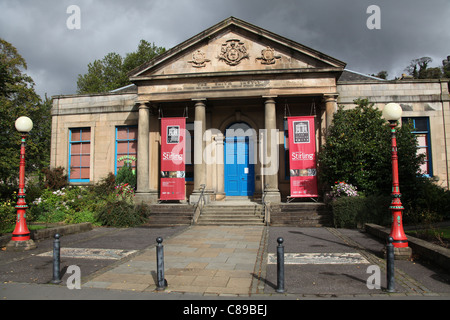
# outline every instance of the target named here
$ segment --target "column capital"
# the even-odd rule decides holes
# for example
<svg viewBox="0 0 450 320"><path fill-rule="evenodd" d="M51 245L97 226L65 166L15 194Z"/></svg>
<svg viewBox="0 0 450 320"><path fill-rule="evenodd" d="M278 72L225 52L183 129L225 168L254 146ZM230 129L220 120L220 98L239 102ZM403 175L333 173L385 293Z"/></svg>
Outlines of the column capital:
<svg viewBox="0 0 450 320"><path fill-rule="evenodd" d="M205 103L207 100L207 98L194 98L190 100L194 101L192 102L199 103Z"/></svg>
<svg viewBox="0 0 450 320"><path fill-rule="evenodd" d="M275 102L275 98L279 97L276 95L271 95L267 96L263 96L261 97L265 99L265 103L273 103Z"/></svg>
<svg viewBox="0 0 450 320"><path fill-rule="evenodd" d="M138 108L141 109L149 109L150 107L150 102L144 101L138 101L137 104L138 104Z"/></svg>
<svg viewBox="0 0 450 320"><path fill-rule="evenodd" d="M328 93L323 95L323 100L326 102L336 102L337 99L339 95L339 93Z"/></svg>

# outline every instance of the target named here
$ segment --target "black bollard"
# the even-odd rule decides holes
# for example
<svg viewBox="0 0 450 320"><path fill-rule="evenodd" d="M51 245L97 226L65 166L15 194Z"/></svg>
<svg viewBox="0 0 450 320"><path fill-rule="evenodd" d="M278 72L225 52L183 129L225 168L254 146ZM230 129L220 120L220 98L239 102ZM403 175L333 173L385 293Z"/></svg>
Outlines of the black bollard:
<svg viewBox="0 0 450 320"><path fill-rule="evenodd" d="M393 293L391 292L395 292L395 288L394 269L394 263L395 257L394 253L393 238L389 236L388 240L387 249L386 251L387 255L387 268L386 266L387 272L387 291Z"/></svg>
<svg viewBox="0 0 450 320"><path fill-rule="evenodd" d="M54 237L53 250L53 278L50 283L57 284L61 283L60 274L60 239L59 241L60 235L55 233Z"/></svg>
<svg viewBox="0 0 450 320"><path fill-rule="evenodd" d="M285 292L284 285L284 246L282 245L284 241L280 236L277 240L278 244L277 249L277 290L275 290L279 293L283 293Z"/></svg>
<svg viewBox="0 0 450 320"><path fill-rule="evenodd" d="M160 291L164 290L167 286L167 282L164 278L164 259L163 244L162 246L163 238L159 236L156 240L158 244L157 245L156 249L157 261L157 290Z"/></svg>

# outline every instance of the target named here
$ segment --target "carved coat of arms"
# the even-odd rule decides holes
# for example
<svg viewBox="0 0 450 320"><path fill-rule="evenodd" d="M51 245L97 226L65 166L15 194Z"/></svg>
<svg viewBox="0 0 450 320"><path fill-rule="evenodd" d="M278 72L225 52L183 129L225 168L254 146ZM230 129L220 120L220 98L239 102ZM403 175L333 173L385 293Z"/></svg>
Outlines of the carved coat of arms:
<svg viewBox="0 0 450 320"><path fill-rule="evenodd" d="M224 61L227 65L233 66L237 65L244 59L248 59L249 55L246 48L245 49L244 43L239 40L235 39L227 40L226 43L222 45L221 52L218 58L220 61Z"/></svg>
<svg viewBox="0 0 450 320"><path fill-rule="evenodd" d="M210 60L208 59L206 59L205 54L200 50L198 50L194 52L192 56L192 60L190 61L188 61L188 63L192 63L192 66L198 68L204 67L206 66L206 62L210 62Z"/></svg>
<svg viewBox="0 0 450 320"><path fill-rule="evenodd" d="M273 48L267 47L267 48L262 50L261 53L261 57L256 58L257 60L261 60L261 64L269 65L271 64L275 64L275 63L277 59L281 59L281 56L276 56Z"/></svg>

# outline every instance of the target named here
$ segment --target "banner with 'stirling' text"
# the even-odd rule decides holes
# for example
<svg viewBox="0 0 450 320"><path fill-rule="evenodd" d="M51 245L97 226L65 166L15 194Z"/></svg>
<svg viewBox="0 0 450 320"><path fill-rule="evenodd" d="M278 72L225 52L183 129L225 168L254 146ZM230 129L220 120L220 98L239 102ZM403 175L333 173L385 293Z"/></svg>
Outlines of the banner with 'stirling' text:
<svg viewBox="0 0 450 320"><path fill-rule="evenodd" d="M186 119L184 118L161 118L161 177L160 200L185 200L185 137Z"/></svg>
<svg viewBox="0 0 450 320"><path fill-rule="evenodd" d="M303 117L288 117L289 156L290 174L290 195L292 198L307 197L318 197L317 173L316 150L315 127L314 123L315 117L313 116L305 116Z"/></svg>

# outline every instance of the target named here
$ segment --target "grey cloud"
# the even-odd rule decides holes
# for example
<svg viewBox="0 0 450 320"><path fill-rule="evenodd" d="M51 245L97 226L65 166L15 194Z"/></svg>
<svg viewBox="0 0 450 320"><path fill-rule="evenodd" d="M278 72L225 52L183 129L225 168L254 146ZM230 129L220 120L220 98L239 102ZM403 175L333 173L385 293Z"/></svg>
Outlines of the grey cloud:
<svg viewBox="0 0 450 320"><path fill-rule="evenodd" d="M375 0L371 1L333 0L171 0L98 1L88 0L3 0L0 4L0 36L13 44L28 63L28 72L35 80L38 93L51 95L75 93L77 75L87 72L87 64L113 51L123 55L136 49L140 39L145 39L158 45L170 48L230 16L234 16L347 62L348 68L364 73L375 73L382 70L388 70L390 77L399 76L412 59L428 55L434 59L433 66L438 66L443 58L450 54L449 42L450 6L447 0ZM378 5L381 10L381 30L368 30L365 23L369 16L366 12L368 5ZM65 22L69 16L66 12L67 7L73 4L81 8L81 30L68 30Z"/></svg>

